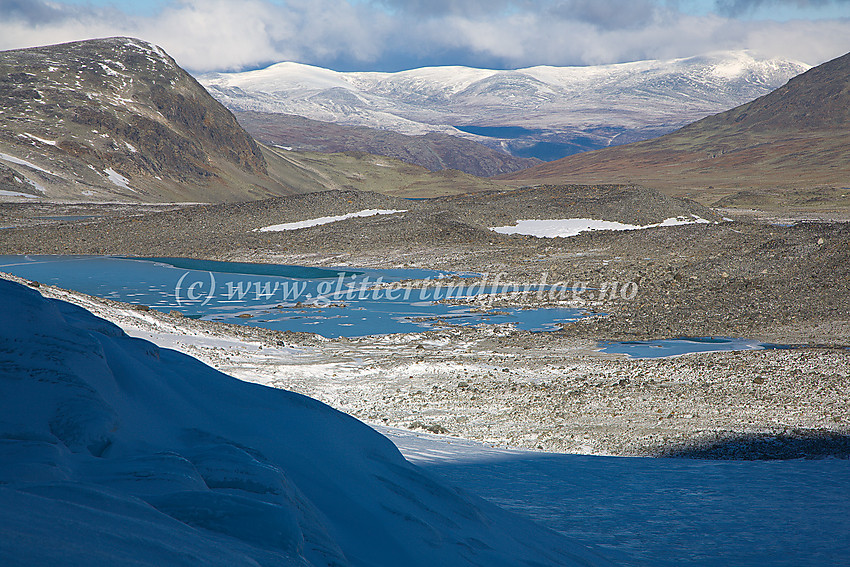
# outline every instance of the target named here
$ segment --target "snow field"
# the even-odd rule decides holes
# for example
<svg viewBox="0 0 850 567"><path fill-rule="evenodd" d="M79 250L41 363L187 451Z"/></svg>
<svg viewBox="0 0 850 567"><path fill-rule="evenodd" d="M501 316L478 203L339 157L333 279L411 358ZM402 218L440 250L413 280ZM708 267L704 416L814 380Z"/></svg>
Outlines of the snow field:
<svg viewBox="0 0 850 567"><path fill-rule="evenodd" d="M699 224L711 222L692 214L692 218L682 217L674 217L666 219L661 222L647 225L635 225L617 222L584 218L566 219L527 219L517 220L514 226L489 227L495 232L503 234L514 234L527 235L542 238L571 237L585 231L610 230L634 230L668 226L674 226L688 224Z"/></svg>
<svg viewBox="0 0 850 567"><path fill-rule="evenodd" d="M447 485L405 461L390 441L356 420L306 396L236 380L183 354L125 334L120 328L71 303L44 299L37 291L3 279L0 283L0 513L0 565L89 565L93 564L184 565L201 563L215 565L510 566L533 561L540 565L604 565L608 562L587 548Z"/></svg>

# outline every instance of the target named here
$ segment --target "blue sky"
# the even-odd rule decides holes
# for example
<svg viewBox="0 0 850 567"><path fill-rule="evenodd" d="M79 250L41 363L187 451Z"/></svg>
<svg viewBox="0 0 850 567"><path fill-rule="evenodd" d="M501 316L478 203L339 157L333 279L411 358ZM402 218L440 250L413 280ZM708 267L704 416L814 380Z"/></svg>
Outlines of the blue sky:
<svg viewBox="0 0 850 567"><path fill-rule="evenodd" d="M733 1L720 2L713 0L686 0L678 3L684 12L696 15L703 15L711 13L730 16L746 20L763 20L786 21L797 19L805 19L809 20L841 18L850 16L850 6L846 2L796 1L784 2L762 1Z"/></svg>
<svg viewBox="0 0 850 567"><path fill-rule="evenodd" d="M114 35L137 36L162 46L183 66L194 72L251 69L286 60L345 70L397 70L429 65L464 65L493 68L514 68L537 65L581 65L691 56L718 50L749 49L763 55L791 58L815 65L850 51L850 0L254 0L0 0L0 50Z"/></svg>
<svg viewBox="0 0 850 567"><path fill-rule="evenodd" d="M738 18L751 20L766 19L781 21L796 19L825 19L847 17L850 10L846 3L809 1L797 2L718 2L714 0L683 0L676 3L683 13L695 15L705 15L711 13L733 15ZM115 7L129 14L154 15L171 2L167 0L53 0L57 3L80 6ZM280 5L286 4L281 0L273 0L272 3Z"/></svg>

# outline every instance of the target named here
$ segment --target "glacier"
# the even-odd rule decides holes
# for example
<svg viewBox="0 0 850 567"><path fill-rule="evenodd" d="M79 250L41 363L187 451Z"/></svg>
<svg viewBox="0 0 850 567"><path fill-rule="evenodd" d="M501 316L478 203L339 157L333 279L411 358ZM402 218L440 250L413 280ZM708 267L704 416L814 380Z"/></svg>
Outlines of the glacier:
<svg viewBox="0 0 850 567"><path fill-rule="evenodd" d="M0 279L0 565L257 565L420 566L607 565L607 561L596 551L448 485L406 461L390 441L365 424L302 395L237 380L183 354L128 335L117 326L67 302L42 297L35 289Z"/></svg>

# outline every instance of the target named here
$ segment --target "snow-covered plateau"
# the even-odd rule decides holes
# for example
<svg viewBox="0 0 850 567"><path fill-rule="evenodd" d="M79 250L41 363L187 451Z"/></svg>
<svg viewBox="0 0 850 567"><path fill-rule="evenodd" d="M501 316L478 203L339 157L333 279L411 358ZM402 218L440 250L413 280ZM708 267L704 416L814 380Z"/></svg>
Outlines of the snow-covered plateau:
<svg viewBox="0 0 850 567"><path fill-rule="evenodd" d="M392 130L408 134L445 132L481 141L487 137L508 138L524 134L534 139L535 134L560 132L583 133L604 145L631 140L630 133L667 131L703 117L737 106L770 92L811 66L801 62L760 56L746 51L728 51L681 59L640 61L620 64L578 67L540 66L514 70L492 70L461 67L431 67L391 73L365 72L341 72L290 62L279 63L264 69L237 73L213 73L197 77L211 94L231 109L295 114L322 121ZM465 127L497 127L495 133L456 130ZM501 127L522 128L523 134L498 132Z"/></svg>

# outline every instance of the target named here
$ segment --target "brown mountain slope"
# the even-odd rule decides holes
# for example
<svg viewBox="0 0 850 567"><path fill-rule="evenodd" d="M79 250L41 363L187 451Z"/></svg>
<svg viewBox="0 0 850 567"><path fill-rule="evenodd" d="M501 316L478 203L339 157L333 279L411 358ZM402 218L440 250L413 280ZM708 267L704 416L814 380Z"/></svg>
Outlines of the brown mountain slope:
<svg viewBox="0 0 850 567"><path fill-rule="evenodd" d="M269 168L270 176L298 189L299 194L332 189L348 191L370 191L399 197L422 198L492 190L506 188L501 184L486 178L478 177L456 170L429 171L428 169L392 158L359 152L325 153L288 151L278 148L262 146Z"/></svg>
<svg viewBox="0 0 850 567"><path fill-rule="evenodd" d="M112 38L0 52L0 195L92 200L171 201L235 201L291 193L293 191L268 177L267 164L258 144L240 127L232 115L159 48L144 41L128 38Z"/></svg>
<svg viewBox="0 0 850 567"><path fill-rule="evenodd" d="M355 126L348 126L313 120L304 117L277 113L237 111L235 115L240 124L259 141L272 145L281 145L299 151L334 153L355 151L390 157L434 171L453 169L481 177L488 177L509 173L533 166L542 162L534 158L517 158L505 152L492 149L472 141L444 134L434 133L418 136L410 136L386 130Z"/></svg>
<svg viewBox="0 0 850 567"><path fill-rule="evenodd" d="M658 139L573 156L502 177L506 179L528 183L639 183L656 187L670 194L691 197L707 204L762 208L796 208L812 210L850 209L850 53L810 70L792 79L784 86L756 100L723 113L706 118Z"/></svg>

